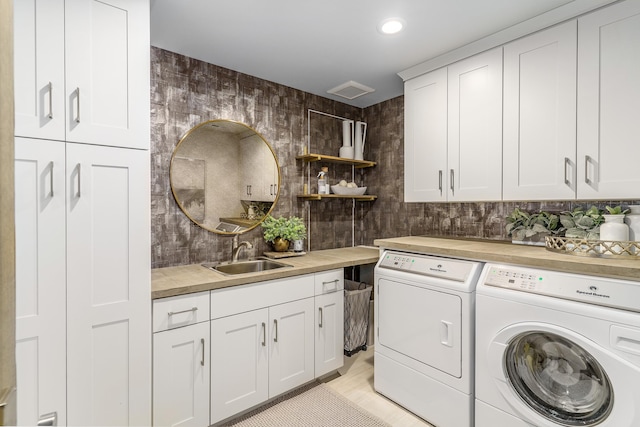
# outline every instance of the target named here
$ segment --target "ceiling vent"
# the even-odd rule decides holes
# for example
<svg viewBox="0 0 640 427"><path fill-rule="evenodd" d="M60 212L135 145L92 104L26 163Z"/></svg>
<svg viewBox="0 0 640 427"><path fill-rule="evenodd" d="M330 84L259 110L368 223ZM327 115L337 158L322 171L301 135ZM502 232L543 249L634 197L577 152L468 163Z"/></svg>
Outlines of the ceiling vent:
<svg viewBox="0 0 640 427"><path fill-rule="evenodd" d="M351 100L366 94L374 92L375 90L367 86L361 84L354 81L349 81L327 91L328 93L332 94Z"/></svg>

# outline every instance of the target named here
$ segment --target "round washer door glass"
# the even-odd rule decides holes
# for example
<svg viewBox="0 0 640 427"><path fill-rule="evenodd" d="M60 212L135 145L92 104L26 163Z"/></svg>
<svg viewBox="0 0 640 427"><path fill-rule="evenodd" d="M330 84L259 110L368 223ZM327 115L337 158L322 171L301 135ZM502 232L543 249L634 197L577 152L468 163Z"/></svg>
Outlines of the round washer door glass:
<svg viewBox="0 0 640 427"><path fill-rule="evenodd" d="M576 344L558 335L547 332L529 332L517 336L510 342L505 353L504 363L507 376L514 389L527 405L549 420L564 426L591 426L602 422L610 414L613 404L613 391L609 380L602 366L585 350Z"/></svg>

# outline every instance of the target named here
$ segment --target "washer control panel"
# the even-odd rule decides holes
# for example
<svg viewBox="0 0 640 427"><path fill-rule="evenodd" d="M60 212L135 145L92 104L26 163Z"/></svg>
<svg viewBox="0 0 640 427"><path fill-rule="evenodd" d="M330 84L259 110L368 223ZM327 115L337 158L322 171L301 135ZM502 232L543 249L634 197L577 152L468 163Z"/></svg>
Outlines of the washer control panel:
<svg viewBox="0 0 640 427"><path fill-rule="evenodd" d="M640 311L640 283L636 282L597 277L514 266L490 264L486 264L481 277L479 286L491 286L583 302L635 311Z"/></svg>
<svg viewBox="0 0 640 427"><path fill-rule="evenodd" d="M487 275L486 282L488 284L508 288L515 288L525 290L535 290L544 280L543 275L538 273L519 271L505 268L495 267L489 270Z"/></svg>

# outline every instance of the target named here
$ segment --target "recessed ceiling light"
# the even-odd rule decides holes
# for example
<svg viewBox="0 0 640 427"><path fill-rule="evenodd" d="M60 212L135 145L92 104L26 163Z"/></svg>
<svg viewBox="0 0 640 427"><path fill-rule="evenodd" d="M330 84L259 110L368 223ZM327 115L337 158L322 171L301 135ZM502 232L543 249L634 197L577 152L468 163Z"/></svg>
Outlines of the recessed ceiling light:
<svg viewBox="0 0 640 427"><path fill-rule="evenodd" d="M395 34L401 31L405 26L405 21L400 18L389 18L380 22L377 28L380 33L385 34Z"/></svg>

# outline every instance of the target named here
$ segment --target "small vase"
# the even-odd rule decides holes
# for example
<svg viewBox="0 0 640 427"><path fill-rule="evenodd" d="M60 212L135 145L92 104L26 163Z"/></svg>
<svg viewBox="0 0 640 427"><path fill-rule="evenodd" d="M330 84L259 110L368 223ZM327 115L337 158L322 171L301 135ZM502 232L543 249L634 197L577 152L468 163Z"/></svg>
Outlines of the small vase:
<svg viewBox="0 0 640 427"><path fill-rule="evenodd" d="M629 227L624 221L625 215L622 214L618 215L603 215L605 222L600 225L600 239L608 243L610 247L608 251L614 254L620 254L623 252L623 248L619 245L613 245L612 242L621 242L629 240ZM603 252L607 252L607 248L603 246L602 247Z"/></svg>
<svg viewBox="0 0 640 427"><path fill-rule="evenodd" d="M301 239L296 239L298 240L293 240L292 244L294 253L295 252L302 252L304 249L304 241Z"/></svg>
<svg viewBox="0 0 640 427"><path fill-rule="evenodd" d="M284 252L288 251L289 245L289 241L281 238L276 238L273 242L273 246L275 251L278 252Z"/></svg>

